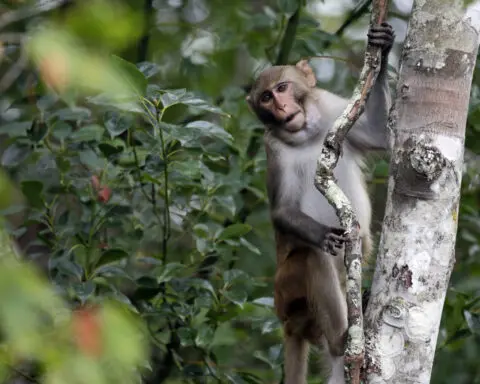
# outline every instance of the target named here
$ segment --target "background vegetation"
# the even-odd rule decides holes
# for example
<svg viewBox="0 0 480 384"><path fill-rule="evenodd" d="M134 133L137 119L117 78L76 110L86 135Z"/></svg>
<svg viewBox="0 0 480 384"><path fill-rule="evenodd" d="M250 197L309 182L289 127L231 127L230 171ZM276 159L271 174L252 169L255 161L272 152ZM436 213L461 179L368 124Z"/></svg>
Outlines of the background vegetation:
<svg viewBox="0 0 480 384"><path fill-rule="evenodd" d="M9 0L0 4L0 148L1 152L0 205L4 219L0 253L0 382L18 383L211 383L277 383L282 377L281 329L272 309L272 279L275 259L273 238L265 192L265 156L262 145L262 128L245 105L245 93L255 74L268 64L292 63L311 56L321 86L348 97L362 65L369 1L361 1L354 7L343 1L263 0L129 0L33 1ZM475 74L467 131L467 152L460 212L455 268L444 311L432 383L480 383L480 176L480 78ZM374 158L366 169L374 201L374 229L377 234L382 220L388 159ZM392 83L408 16L402 1L392 3L390 13L399 40L391 57ZM311 383L321 383L316 366L319 356L313 354ZM8 235L17 241L12 249Z"/></svg>

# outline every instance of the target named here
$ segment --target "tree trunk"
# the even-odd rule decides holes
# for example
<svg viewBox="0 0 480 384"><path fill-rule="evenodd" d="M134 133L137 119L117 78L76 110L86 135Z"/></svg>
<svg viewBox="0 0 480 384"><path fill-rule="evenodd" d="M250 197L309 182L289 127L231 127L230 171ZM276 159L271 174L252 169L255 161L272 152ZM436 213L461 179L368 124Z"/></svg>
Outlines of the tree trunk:
<svg viewBox="0 0 480 384"><path fill-rule="evenodd" d="M366 315L366 383L429 383L444 300L455 259L454 251L463 160L465 129L471 83L476 60L478 33L464 17L462 1L452 0L415 0L404 47L396 100L391 111L389 125L393 145L391 158L388 197L371 296Z"/></svg>

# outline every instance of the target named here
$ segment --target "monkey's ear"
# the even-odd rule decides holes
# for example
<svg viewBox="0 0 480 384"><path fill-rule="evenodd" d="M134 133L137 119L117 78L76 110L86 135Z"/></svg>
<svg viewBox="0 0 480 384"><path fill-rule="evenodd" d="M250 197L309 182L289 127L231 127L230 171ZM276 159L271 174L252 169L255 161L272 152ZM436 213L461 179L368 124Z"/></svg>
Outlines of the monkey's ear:
<svg viewBox="0 0 480 384"><path fill-rule="evenodd" d="M312 87L312 88L316 86L316 78L314 73L307 60L306 61L305 59L300 61L296 64L296 68L302 72L306 79L308 87Z"/></svg>
<svg viewBox="0 0 480 384"><path fill-rule="evenodd" d="M250 110L253 112L253 101L251 97L251 95L247 95L245 99L247 102L247 104Z"/></svg>

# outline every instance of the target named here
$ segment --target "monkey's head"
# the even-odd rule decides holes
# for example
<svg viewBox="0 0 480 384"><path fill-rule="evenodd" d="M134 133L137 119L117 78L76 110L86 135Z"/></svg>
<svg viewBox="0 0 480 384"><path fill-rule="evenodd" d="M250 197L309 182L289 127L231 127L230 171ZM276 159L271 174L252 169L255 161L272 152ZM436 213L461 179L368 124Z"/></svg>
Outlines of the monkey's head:
<svg viewBox="0 0 480 384"><path fill-rule="evenodd" d="M274 66L263 71L256 80L247 99L250 106L264 125L269 129L275 130L279 134L283 135L287 133L293 134L300 131L306 127L306 119L305 100L316 85L316 79L312 69L308 64L306 60L302 60L294 66ZM283 133L277 131L285 131Z"/></svg>

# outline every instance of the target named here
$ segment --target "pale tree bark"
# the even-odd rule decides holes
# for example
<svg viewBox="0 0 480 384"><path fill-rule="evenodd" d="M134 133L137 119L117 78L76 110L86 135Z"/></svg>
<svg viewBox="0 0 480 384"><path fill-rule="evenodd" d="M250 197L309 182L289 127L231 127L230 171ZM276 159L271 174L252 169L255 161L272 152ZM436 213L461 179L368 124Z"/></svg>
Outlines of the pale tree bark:
<svg viewBox="0 0 480 384"><path fill-rule="evenodd" d="M365 319L366 329L366 383L429 383L444 300L455 259L454 251L463 161L465 129L471 83L476 60L478 33L464 16L463 2L455 0L415 0L404 46L396 99L390 115L389 126L391 130L392 150L387 203L371 295Z"/></svg>

